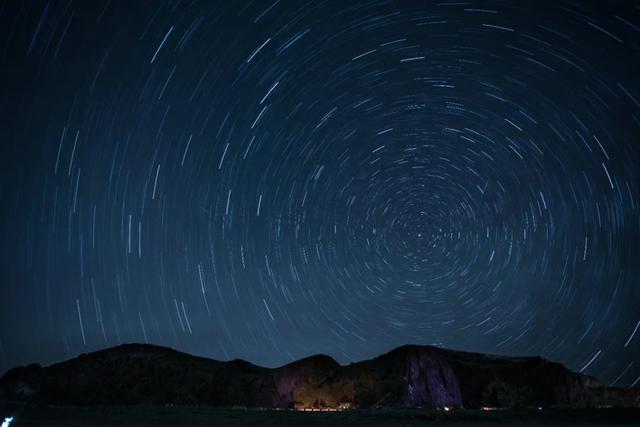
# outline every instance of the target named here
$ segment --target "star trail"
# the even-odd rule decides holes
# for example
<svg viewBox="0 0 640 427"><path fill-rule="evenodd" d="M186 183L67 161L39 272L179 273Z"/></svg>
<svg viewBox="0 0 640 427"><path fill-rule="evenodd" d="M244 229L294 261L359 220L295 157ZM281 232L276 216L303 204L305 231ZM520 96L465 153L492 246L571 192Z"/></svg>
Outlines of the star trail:
<svg viewBox="0 0 640 427"><path fill-rule="evenodd" d="M446 2L401 0L307 1L4 1L0 2L0 372L24 363L49 363L124 342L147 342L222 360L241 358L263 366L277 366L314 353L327 353L343 364L371 357L408 342L505 355L540 355L619 386L640 383L640 2L634 1L476 1Z"/></svg>

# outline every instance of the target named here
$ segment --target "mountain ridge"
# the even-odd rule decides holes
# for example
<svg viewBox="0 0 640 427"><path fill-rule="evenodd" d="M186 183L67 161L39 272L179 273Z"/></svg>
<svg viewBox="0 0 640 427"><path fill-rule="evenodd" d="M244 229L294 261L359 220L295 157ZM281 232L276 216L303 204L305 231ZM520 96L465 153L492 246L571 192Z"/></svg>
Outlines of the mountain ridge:
<svg viewBox="0 0 640 427"><path fill-rule="evenodd" d="M300 409L336 409L386 407L439 407L496 408L554 406L567 407L625 406L640 407L640 390L606 386L595 378L571 371L560 364L540 357L510 357L445 349L433 346L403 345L373 358L342 365L330 356L322 354L312 355L275 368L262 367L240 359L225 362L184 353L168 347L131 343L82 354L74 358L44 367L36 364L10 369L0 380L0 401L28 402L38 404L80 405L89 404L175 404Z"/></svg>

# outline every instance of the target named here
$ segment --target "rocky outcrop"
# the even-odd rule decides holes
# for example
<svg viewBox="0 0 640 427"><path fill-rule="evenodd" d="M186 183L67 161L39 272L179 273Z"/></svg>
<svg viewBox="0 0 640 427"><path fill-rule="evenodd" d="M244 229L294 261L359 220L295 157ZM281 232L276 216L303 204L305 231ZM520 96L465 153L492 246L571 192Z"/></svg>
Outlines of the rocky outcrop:
<svg viewBox="0 0 640 427"><path fill-rule="evenodd" d="M263 368L241 360L222 362L190 355L166 348L149 345L128 344L80 356L74 359L46 367L34 365L12 369L0 379L0 401L66 405L100 404L203 405L233 407L304 408L433 407L550 407L640 406L640 393L638 389L612 388L606 387L593 378L570 371L561 365L541 358L512 358L454 351L428 346L404 346L373 359L342 366L328 356L312 356L275 369Z"/></svg>

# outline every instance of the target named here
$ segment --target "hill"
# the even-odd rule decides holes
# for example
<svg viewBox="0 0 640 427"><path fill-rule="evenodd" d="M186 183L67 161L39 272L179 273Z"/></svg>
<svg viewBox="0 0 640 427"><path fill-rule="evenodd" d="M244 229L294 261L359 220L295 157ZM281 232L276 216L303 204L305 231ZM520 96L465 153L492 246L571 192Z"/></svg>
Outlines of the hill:
<svg viewBox="0 0 640 427"><path fill-rule="evenodd" d="M163 347L139 344L127 344L87 354L46 367L32 365L11 369L0 380L0 402L23 402L32 404L63 405L199 405L227 407L311 409L454 407L475 408L558 407L578 408L608 406L640 407L640 390L607 387L594 378L571 371L560 364L537 357L505 357L455 351L428 346L402 346L375 358L343 366L328 356L316 355L273 369L256 366L240 359L224 362L194 356Z"/></svg>

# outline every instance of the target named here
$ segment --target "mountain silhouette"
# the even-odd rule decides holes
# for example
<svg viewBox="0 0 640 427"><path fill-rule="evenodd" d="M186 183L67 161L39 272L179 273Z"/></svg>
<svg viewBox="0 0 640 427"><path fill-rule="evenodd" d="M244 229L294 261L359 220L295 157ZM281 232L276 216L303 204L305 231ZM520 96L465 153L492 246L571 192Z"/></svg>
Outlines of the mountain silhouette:
<svg viewBox="0 0 640 427"><path fill-rule="evenodd" d="M327 355L311 356L274 369L257 366L242 360L224 362L190 355L168 348L145 344L126 344L83 355L45 368L35 364L9 370L0 380L0 401L53 405L123 404L128 405L201 405L231 407L311 409L454 407L476 408L561 407L640 406L640 389L607 387L595 378L574 372L557 363L537 357L506 357L456 351L429 346L405 345L372 359L343 366Z"/></svg>

